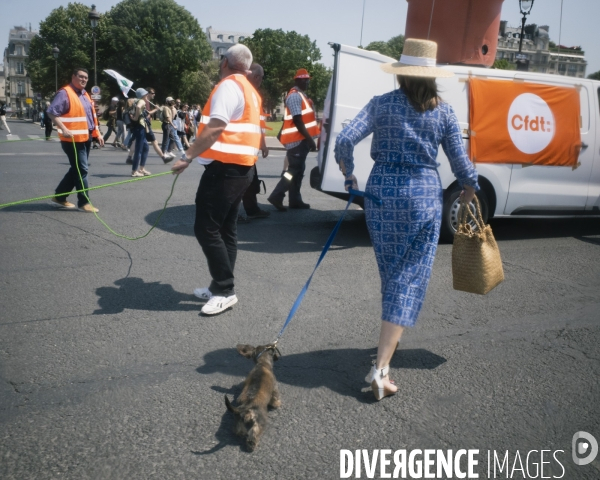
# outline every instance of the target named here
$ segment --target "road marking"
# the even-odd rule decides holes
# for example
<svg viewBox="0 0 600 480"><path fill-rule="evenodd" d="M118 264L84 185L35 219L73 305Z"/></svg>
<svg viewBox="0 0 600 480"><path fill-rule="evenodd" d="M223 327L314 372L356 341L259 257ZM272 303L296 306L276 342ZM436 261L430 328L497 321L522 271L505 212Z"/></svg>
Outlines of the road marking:
<svg viewBox="0 0 600 480"><path fill-rule="evenodd" d="M61 152L62 153L0 153L0 156L64 156L65 154Z"/></svg>

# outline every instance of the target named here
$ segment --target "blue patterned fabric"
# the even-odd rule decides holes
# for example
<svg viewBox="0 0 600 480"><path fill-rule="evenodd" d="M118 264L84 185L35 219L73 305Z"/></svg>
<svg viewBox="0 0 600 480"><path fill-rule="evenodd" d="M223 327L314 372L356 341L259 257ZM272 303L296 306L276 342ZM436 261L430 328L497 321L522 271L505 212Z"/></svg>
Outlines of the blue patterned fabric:
<svg viewBox="0 0 600 480"><path fill-rule="evenodd" d="M365 215L380 274L382 299L382 320L406 327L414 326L424 302L439 237L443 199L441 182L437 170L436 159L440 143L450 162L452 170L461 185L469 185L478 190L477 173L465 152L459 124L451 106L442 102L434 111L417 112L400 89L387 94L373 98L351 123L346 126L337 138L335 148L336 161L345 165L347 178L353 173L353 150L355 145L373 132L371 156L375 162L367 183L366 191L381 199L383 204L379 206L365 198Z"/></svg>
<svg viewBox="0 0 600 480"><path fill-rule="evenodd" d="M429 168L390 164L376 163L368 180L366 191L381 199L384 205L378 206L366 197L365 202L365 215L380 274L382 299L382 320L403 326L414 326L424 301L439 237L442 206L442 192L441 183L437 171Z"/></svg>
<svg viewBox="0 0 600 480"><path fill-rule="evenodd" d="M464 148L460 126L453 109L449 104L443 102L434 110L418 113L411 105L403 91L399 89L380 96L374 97L342 131L337 138L335 148L335 157L337 162L343 161L346 167L346 175L352 174L354 166L353 147L372 132L371 157L375 162L388 162L432 168L439 166L436 160L440 143L450 162L451 168L460 185L468 185L478 189L477 180L477 173L469 159Z"/></svg>

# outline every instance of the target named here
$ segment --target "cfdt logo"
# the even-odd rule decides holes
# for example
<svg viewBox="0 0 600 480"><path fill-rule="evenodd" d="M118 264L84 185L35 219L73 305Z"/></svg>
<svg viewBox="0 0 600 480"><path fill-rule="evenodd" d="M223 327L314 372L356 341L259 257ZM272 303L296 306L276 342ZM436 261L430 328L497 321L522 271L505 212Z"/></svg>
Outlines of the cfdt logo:
<svg viewBox="0 0 600 480"><path fill-rule="evenodd" d="M581 430L573 436L572 443L572 457L575 464L580 465L586 465L594 461L598 453L598 444L595 438L590 434Z"/></svg>
<svg viewBox="0 0 600 480"><path fill-rule="evenodd" d="M515 146L524 153L529 154L534 154L539 152L546 148L551 141L554 135L555 129L554 117L551 110L545 101L541 97L527 92L516 97L511 105L508 115L508 130L511 138Z"/></svg>

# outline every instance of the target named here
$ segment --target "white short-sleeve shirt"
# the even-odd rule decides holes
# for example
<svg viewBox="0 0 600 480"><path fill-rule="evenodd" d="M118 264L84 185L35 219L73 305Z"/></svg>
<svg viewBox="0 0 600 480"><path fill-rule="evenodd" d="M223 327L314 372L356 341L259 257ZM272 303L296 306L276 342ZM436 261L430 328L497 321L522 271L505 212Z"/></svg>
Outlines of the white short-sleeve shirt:
<svg viewBox="0 0 600 480"><path fill-rule="evenodd" d="M238 83L230 79L222 82L218 87L211 99L210 114L210 119L214 118L222 121L227 124L233 121L238 120L242 117L245 107L245 103L244 94ZM211 163L213 159L198 157L198 163L205 165Z"/></svg>

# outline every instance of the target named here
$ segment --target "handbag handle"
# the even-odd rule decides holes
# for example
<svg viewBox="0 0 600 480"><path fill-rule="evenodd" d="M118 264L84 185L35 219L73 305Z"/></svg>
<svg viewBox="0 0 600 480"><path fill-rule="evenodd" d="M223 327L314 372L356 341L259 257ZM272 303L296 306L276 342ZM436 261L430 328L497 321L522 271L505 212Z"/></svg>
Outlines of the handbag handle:
<svg viewBox="0 0 600 480"><path fill-rule="evenodd" d="M481 207L478 199L476 195L473 200L474 201L476 216L474 215L469 206L462 198L461 203L459 209L458 218L459 216L459 227L466 227L467 223L467 217L470 217L476 225L479 231L483 231L485 227L485 224L482 217Z"/></svg>

